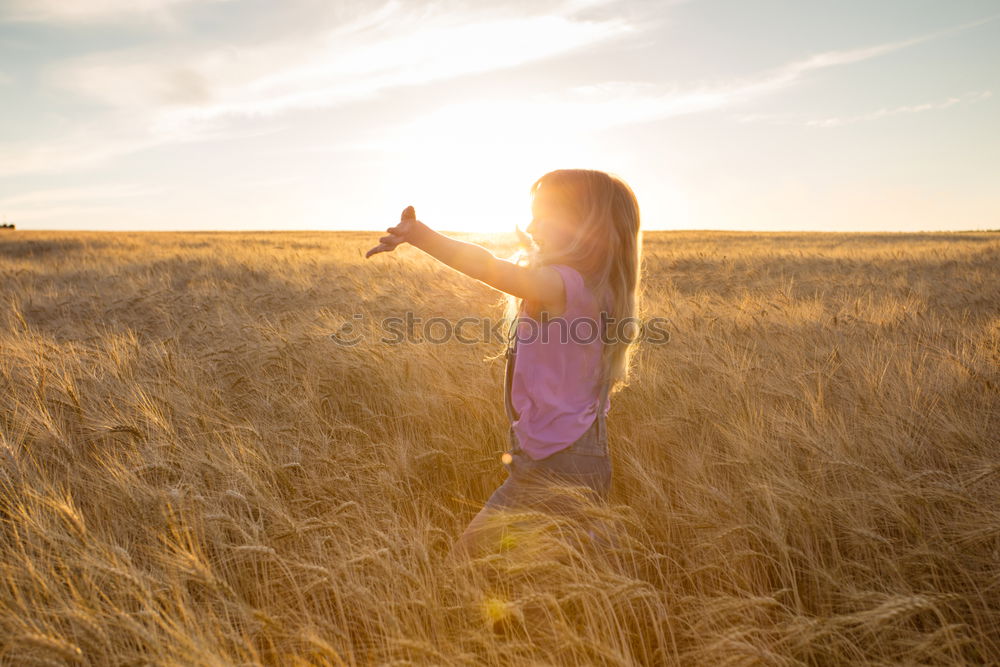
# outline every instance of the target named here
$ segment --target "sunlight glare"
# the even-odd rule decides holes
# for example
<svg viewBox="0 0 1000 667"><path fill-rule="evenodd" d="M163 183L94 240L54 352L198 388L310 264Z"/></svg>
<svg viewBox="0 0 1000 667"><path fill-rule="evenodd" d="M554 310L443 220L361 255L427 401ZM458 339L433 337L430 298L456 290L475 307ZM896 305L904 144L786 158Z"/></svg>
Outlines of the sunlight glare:
<svg viewBox="0 0 1000 667"><path fill-rule="evenodd" d="M505 109L490 110L488 106L477 104L474 115L459 107L446 107L378 140L377 147L396 156L389 160L386 189L399 195L400 201L414 204L420 219L434 229L483 233L512 232L517 224L523 230L531 220L529 188L534 181L548 171L560 168L600 168L602 157L584 136L562 133L555 128L534 122L523 114L507 114Z"/></svg>

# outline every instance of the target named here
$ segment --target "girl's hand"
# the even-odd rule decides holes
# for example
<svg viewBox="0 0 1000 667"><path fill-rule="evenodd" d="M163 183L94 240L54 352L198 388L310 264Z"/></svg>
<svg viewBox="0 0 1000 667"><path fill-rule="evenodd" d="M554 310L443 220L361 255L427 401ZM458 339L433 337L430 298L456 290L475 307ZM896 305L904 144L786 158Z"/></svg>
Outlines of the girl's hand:
<svg viewBox="0 0 1000 667"><path fill-rule="evenodd" d="M410 241L413 232L416 226L415 210L413 206L408 206L402 213L400 223L396 226L387 229L388 234L379 239L380 244L372 248L366 253L365 258L381 252L389 252L393 250L402 243Z"/></svg>

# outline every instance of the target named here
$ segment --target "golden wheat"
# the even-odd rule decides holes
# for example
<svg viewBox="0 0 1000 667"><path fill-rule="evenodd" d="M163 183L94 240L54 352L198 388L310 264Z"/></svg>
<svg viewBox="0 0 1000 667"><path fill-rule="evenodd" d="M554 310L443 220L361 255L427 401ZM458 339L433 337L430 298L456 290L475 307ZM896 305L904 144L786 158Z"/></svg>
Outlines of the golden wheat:
<svg viewBox="0 0 1000 667"><path fill-rule="evenodd" d="M526 664L996 664L1000 651L1000 240L996 233L901 234L658 232L646 234L642 316L668 319L669 343L640 345L635 380L613 399L608 421L615 482L609 507L584 507L585 519L611 527L618 545L596 552L574 520L535 513L507 514L507 529L493 553L468 562L447 562L450 545L505 475L500 456L507 446L499 342L386 344L380 321L392 316L500 318L499 294L407 247L365 262L371 233L74 233L17 231L0 238L0 583L0 661L4 664ZM347 322L363 337L352 347L330 339ZM467 235L504 255L514 239Z"/></svg>

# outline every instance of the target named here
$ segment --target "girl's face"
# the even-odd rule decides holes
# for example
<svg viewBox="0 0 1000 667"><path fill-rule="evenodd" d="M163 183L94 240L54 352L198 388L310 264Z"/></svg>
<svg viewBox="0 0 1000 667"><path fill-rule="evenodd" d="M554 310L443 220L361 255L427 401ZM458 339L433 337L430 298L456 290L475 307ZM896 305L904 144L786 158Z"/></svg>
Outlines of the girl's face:
<svg viewBox="0 0 1000 667"><path fill-rule="evenodd" d="M525 229L542 252L557 252L568 246L576 230L576 222L551 195L547 195L543 190L537 191L532 203L532 221Z"/></svg>

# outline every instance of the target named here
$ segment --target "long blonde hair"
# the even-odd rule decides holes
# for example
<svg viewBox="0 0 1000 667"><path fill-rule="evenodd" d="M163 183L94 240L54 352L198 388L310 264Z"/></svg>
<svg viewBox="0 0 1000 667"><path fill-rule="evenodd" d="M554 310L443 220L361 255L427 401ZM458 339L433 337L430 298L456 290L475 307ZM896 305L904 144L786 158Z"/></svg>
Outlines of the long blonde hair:
<svg viewBox="0 0 1000 667"><path fill-rule="evenodd" d="M619 176L600 171L579 169L562 169L546 173L530 187L532 198L542 187L579 223L568 246L546 254L533 247L518 251L512 259L521 265L538 266L549 264L567 264L579 271L588 287L597 299L599 310L607 313L613 325L638 316L641 269L642 234L638 201L632 189ZM628 385L635 348L638 321L635 327L614 328L608 333L614 340L603 346L599 382L610 381L610 394ZM505 301L505 322L514 323L520 311L522 300L509 294Z"/></svg>

